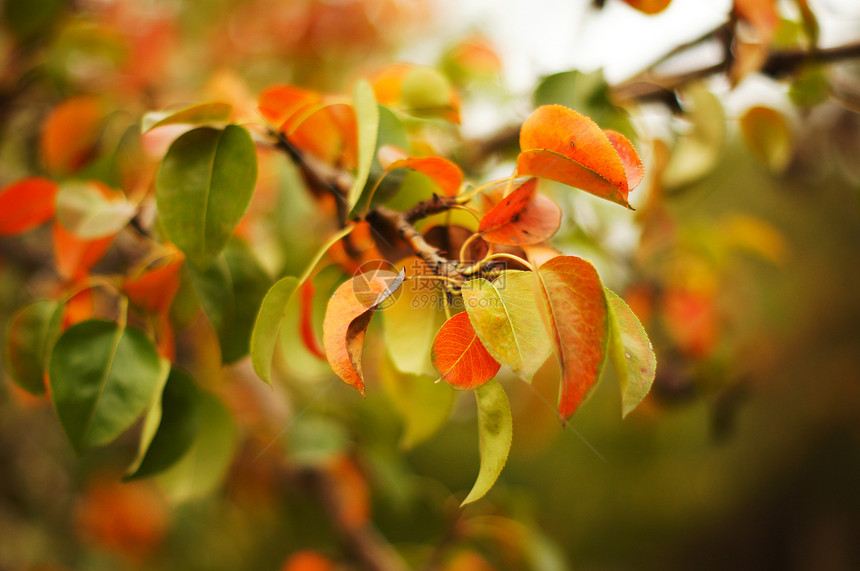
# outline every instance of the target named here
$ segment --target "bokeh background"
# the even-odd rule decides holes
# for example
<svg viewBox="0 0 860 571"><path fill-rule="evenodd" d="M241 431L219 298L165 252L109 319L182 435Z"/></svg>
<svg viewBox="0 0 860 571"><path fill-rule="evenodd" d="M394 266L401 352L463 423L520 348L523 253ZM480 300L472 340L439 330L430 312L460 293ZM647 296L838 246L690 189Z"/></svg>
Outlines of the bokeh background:
<svg viewBox="0 0 860 571"><path fill-rule="evenodd" d="M356 78L371 75L393 60L441 68L460 93L463 143L449 147L473 177L489 180L512 165L504 152L477 164L467 151L522 121L538 103L562 102L630 134L646 162L647 181L631 195L635 213L549 183L544 188L566 211L554 247L594 260L606 285L624 295L647 329L658 357L657 379L647 401L622 422L617 382L611 372L566 428L555 416L558 367L549 361L530 386L502 376L514 410L514 441L508 465L488 497L460 511L458 505L474 481L479 459L473 396L461 394L440 431L408 450L400 446L403 430L422 410L411 411L375 377L362 401L303 346L297 332L284 332L275 389L258 381L246 360L222 369L206 320L188 318L196 378L222 399L209 413L226 444L191 489L179 489L166 478L120 483L135 446L133 437L77 458L67 442L49 401L30 397L5 376L0 386L0 570L217 569L351 569L356 565L340 528L367 520L413 569L855 569L860 567L860 255L860 68L850 56L824 67L812 64L778 79L752 72L734 84L722 73L683 86L675 105L618 98L618 87L663 56L728 21L732 3L674 0L662 14L647 16L618 1L590 2L435 2L424 0L211 0L207 2L4 0L0 38L0 186L35 173L84 169L146 112L219 98L255 117L256 94L272 84L289 83L331 93L348 93ZM286 159L268 158L246 236L268 272L299 273L322 239L326 214L302 188ZM0 239L0 313L4 325L18 306L44 292L52 277L43 254L47 233ZM63 147L84 151L83 156L45 155L45 121L63 102L96 100L102 120L96 132L70 130ZM860 42L860 12L854 2L808 2L818 19L820 48ZM719 43L707 41L652 70L656 77L707 67L724 56ZM772 49L808 48L799 2L778 2L781 20ZM346 506L333 524L300 467L325 466ZM384 362L385 338L376 322L369 333L364 358Z"/></svg>

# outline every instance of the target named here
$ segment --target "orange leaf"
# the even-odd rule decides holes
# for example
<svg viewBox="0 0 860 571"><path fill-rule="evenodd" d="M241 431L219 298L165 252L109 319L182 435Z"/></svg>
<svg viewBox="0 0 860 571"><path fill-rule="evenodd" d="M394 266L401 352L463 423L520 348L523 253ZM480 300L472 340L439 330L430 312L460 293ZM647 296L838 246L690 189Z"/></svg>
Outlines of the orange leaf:
<svg viewBox="0 0 860 571"><path fill-rule="evenodd" d="M106 253L113 241L114 235L89 241L81 239L65 229L58 221L53 224L53 244L56 269L61 276L68 280L77 280L87 275L91 267L97 263Z"/></svg>
<svg viewBox="0 0 860 571"><path fill-rule="evenodd" d="M0 192L0 235L13 235L26 232L44 223L54 216L55 210L55 197L59 186L51 180L39 177L33 177L18 181L7 186Z"/></svg>
<svg viewBox="0 0 860 571"><path fill-rule="evenodd" d="M465 311L455 315L445 322L438 332L433 343L431 356L433 364L440 373L443 379L455 388L464 390L475 389L493 378L500 368L500 364L489 354L477 336Z"/></svg>
<svg viewBox="0 0 860 571"><path fill-rule="evenodd" d="M101 131L103 115L102 105L96 97L84 95L70 98L56 106L46 118L43 124L40 142L42 157L48 171L66 174L74 172L91 159Z"/></svg>
<svg viewBox="0 0 860 571"><path fill-rule="evenodd" d="M280 85L268 88L261 93L258 102L258 108L265 119L275 127L279 127L303 109L321 103L321 96L315 92L291 86Z"/></svg>
<svg viewBox="0 0 860 571"><path fill-rule="evenodd" d="M589 262L574 256L560 256L551 259L538 268L536 275L536 294L541 315L553 341L562 371L562 381L559 404L559 414L564 421L573 414L598 380L605 358L608 340L608 316L604 291L597 272Z"/></svg>
<svg viewBox="0 0 860 571"><path fill-rule="evenodd" d="M561 210L552 200L536 192L538 178L530 178L503 199L482 218L479 227L483 239L489 242L508 245L536 244L555 234L561 222Z"/></svg>
<svg viewBox="0 0 860 571"><path fill-rule="evenodd" d="M357 276L340 285L329 301L323 325L323 341L327 359L334 372L345 382L365 394L363 375L360 362L362 345L365 331L376 307L388 298L401 284L405 276L403 270L398 274L383 270L374 270Z"/></svg>
<svg viewBox="0 0 860 571"><path fill-rule="evenodd" d="M334 564L327 558L317 552L310 550L304 550L292 554L283 564L281 571L334 571Z"/></svg>
<svg viewBox="0 0 860 571"><path fill-rule="evenodd" d="M542 177L579 188L602 198L630 207L627 198L629 192L641 179L641 164L631 144L622 135L615 133L608 135L591 119L561 105L547 105L539 107L524 123L520 133L520 145L522 150L518 158L517 167L518 174Z"/></svg>
<svg viewBox="0 0 860 571"><path fill-rule="evenodd" d="M124 289L133 303L148 311L156 313L166 313L169 309L172 302L179 288L180 282L180 272L185 259L180 255L176 255L174 259L156 268L145 271L134 279L125 280Z"/></svg>
<svg viewBox="0 0 860 571"><path fill-rule="evenodd" d="M370 496L366 480L364 476L353 461L347 456L343 455L338 457L327 467L327 471L332 478L333 492L337 497L337 517L342 525L350 529L358 529L365 525L370 517Z"/></svg>
<svg viewBox="0 0 860 571"><path fill-rule="evenodd" d="M306 348L315 356L321 359L326 359L326 352L320 347L316 335L313 330L312 317L313 319L313 297L315 292L315 288L311 280L306 280L300 287L300 331L302 340Z"/></svg>
<svg viewBox="0 0 860 571"><path fill-rule="evenodd" d="M639 11L646 14L651 15L661 12L667 8L671 2L671 0L622 0L627 4Z"/></svg>
<svg viewBox="0 0 860 571"><path fill-rule="evenodd" d="M79 292L67 300L64 308L62 328L66 329L78 323L93 317L95 312L95 302L92 289L86 289Z"/></svg>
<svg viewBox="0 0 860 571"><path fill-rule="evenodd" d="M447 159L440 157L411 157L394 161L385 170L390 171L399 168L405 168L419 172L430 178L442 191L447 196L455 196L458 192L465 176L459 166Z"/></svg>

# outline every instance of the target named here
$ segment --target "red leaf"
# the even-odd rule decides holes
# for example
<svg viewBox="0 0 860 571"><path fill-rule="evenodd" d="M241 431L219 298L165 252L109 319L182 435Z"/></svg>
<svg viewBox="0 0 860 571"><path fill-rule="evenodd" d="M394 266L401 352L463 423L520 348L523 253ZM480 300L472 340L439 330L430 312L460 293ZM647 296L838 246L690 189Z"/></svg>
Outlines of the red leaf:
<svg viewBox="0 0 860 571"><path fill-rule="evenodd" d="M163 314L167 313L180 285L180 272L185 259L179 253L167 263L141 273L138 277L124 281L124 289L133 303L148 311Z"/></svg>
<svg viewBox="0 0 860 571"><path fill-rule="evenodd" d="M81 239L65 229L58 221L53 224L53 243L56 268L59 274L67 280L77 280L87 275L89 271L106 253L113 241L114 235L90 241Z"/></svg>
<svg viewBox="0 0 860 571"><path fill-rule="evenodd" d="M313 297L315 292L315 288L311 280L306 280L300 287L300 331L302 340L306 348L315 356L321 359L326 359L326 352L321 348L313 329Z"/></svg>
<svg viewBox="0 0 860 571"><path fill-rule="evenodd" d="M538 243L552 236L558 229L561 219L561 210L552 200L536 192L537 178L530 178L501 201L482 218L479 227L483 239L489 242L508 245L521 245Z"/></svg>
<svg viewBox="0 0 860 571"><path fill-rule="evenodd" d="M431 356L433 364L440 373L443 379L457 389L467 390L477 388L493 378L500 368L500 364L489 354L477 336L465 311L455 315L445 322L434 339Z"/></svg>
<svg viewBox="0 0 860 571"><path fill-rule="evenodd" d="M342 380L365 394L363 375L360 362L362 345L365 331L376 307L388 298L401 284L405 276L403 271L396 275L389 271L377 270L354 277L340 285L328 303L323 325L323 341L327 359L333 370Z"/></svg>
<svg viewBox="0 0 860 571"><path fill-rule="evenodd" d="M284 124L287 120L295 115L301 110L320 103L322 98L315 92L291 86L282 85L269 87L261 93L258 102L258 108L265 119L277 128Z"/></svg>
<svg viewBox="0 0 860 571"><path fill-rule="evenodd" d="M54 216L55 210L55 197L59 186L51 180L39 177L32 177L7 185L0 193L0 235L13 235L26 232L46 222Z"/></svg>
<svg viewBox="0 0 860 571"><path fill-rule="evenodd" d="M524 123L520 133L520 144L522 151L518 157L517 170L520 175L528 175L546 178L579 188L602 198L630 207L627 198L629 192L642 178L637 174L641 169L641 162L627 139L617 133L607 134L591 119L561 105L547 105L539 107Z"/></svg>
<svg viewBox="0 0 860 571"><path fill-rule="evenodd" d="M610 130L605 130L604 133L607 137L618 155L621 161L625 171L628 186L631 190L637 187L644 176L644 166L635 149L630 141L620 133Z"/></svg>
<svg viewBox="0 0 860 571"><path fill-rule="evenodd" d="M550 259L536 271L536 294L541 315L553 341L562 371L562 380L559 404L559 415L565 420L573 414L599 379L606 353L608 340L608 317L604 291L597 272L589 262L574 256L561 256Z"/></svg>
<svg viewBox="0 0 860 571"><path fill-rule="evenodd" d="M447 196L455 196L458 192L465 176L459 166L447 159L440 157L411 157L394 161L386 167L387 172L399 168L405 168L419 172L430 178L442 191Z"/></svg>
<svg viewBox="0 0 860 571"><path fill-rule="evenodd" d="M48 171L66 174L74 172L91 159L102 128L103 109L99 100L94 96L83 95L68 99L56 106L46 118L43 124L40 142L42 157Z"/></svg>

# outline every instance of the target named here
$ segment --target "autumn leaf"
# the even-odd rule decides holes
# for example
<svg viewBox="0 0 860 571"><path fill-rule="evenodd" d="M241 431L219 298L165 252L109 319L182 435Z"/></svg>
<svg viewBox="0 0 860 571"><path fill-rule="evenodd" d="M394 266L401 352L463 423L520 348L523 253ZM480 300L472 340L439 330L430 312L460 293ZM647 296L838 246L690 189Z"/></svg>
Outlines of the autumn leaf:
<svg viewBox="0 0 860 571"><path fill-rule="evenodd" d="M136 305L150 312L166 314L179 288L180 282L180 274L185 258L177 252L168 258L166 262L142 272L137 276L124 282L123 288L131 301Z"/></svg>
<svg viewBox="0 0 860 571"><path fill-rule="evenodd" d="M303 344L307 350L315 356L321 359L325 359L325 352L320 346L313 327L313 299L315 292L313 281L309 280L302 283L299 287L300 317L300 332Z"/></svg>
<svg viewBox="0 0 860 571"><path fill-rule="evenodd" d="M40 149L45 166L51 173L69 174L78 170L92 158L102 128L103 118L103 105L96 96L82 95L65 100L55 107L46 118L42 126Z"/></svg>
<svg viewBox="0 0 860 571"><path fill-rule="evenodd" d="M75 280L86 276L89 271L105 254L114 240L114 236L109 236L92 240L86 240L79 238L63 227L60 223L55 221L53 225L53 246L56 269L61 276L68 280Z"/></svg>
<svg viewBox="0 0 860 571"><path fill-rule="evenodd" d="M609 348L611 357L620 383L622 396L622 416L626 416L639 404L649 391L655 377L656 369L656 358L647 334L636 316L624 301L611 290L604 289L610 314L610 329L611 333Z"/></svg>
<svg viewBox="0 0 860 571"><path fill-rule="evenodd" d="M38 177L32 177L18 181L7 186L0 192L0 236L21 234L35 228L51 219L55 212L55 197L58 190L58 185L49 179Z"/></svg>
<svg viewBox="0 0 860 571"><path fill-rule="evenodd" d="M561 105L545 105L540 107L523 123L520 134L521 152L518 157L517 168L518 175L528 175L551 179L583 190L600 197L630 208L627 198L630 191L638 185L643 175L644 168L632 144L622 135L609 131L604 131L591 119Z"/></svg>
<svg viewBox="0 0 860 571"><path fill-rule="evenodd" d="M361 363L361 352L364 335L374 310L394 292L403 282L405 274L402 270L398 275L381 269L354 277L340 285L328 303L323 325L323 341L327 358L334 372L346 383L356 388L364 395L365 389Z"/></svg>
<svg viewBox="0 0 860 571"><path fill-rule="evenodd" d="M671 2L671 0L622 0L627 4L633 8L643 13L650 15L656 14L661 12L667 8Z"/></svg>
<svg viewBox="0 0 860 571"><path fill-rule="evenodd" d="M456 388L466 390L473 389L484 384L498 372L500 365L489 353L481 342L472 326L467 313L462 312L455 315L445 322L434 339L431 356L433 364L442 376L442 379Z"/></svg>
<svg viewBox="0 0 860 571"><path fill-rule="evenodd" d="M559 256L544 263L535 273L538 304L544 323L553 341L555 350L561 366L562 374L559 404L559 415L564 420L568 419L585 399L600 377L606 354L609 335L609 324L604 290L596 270L589 262L574 256Z"/></svg>
<svg viewBox="0 0 860 571"><path fill-rule="evenodd" d="M529 178L524 182L520 182L518 187L488 212L480 221L479 230L484 240L493 243L508 245L519 245L534 244L545 240L555 234L561 222L561 210L555 202L536 191L538 178Z"/></svg>
<svg viewBox="0 0 860 571"><path fill-rule="evenodd" d="M529 272L517 271L507 271L493 283L481 278L464 283L462 290L463 301L473 327L483 345L493 358L508 367L526 382L530 382L534 374L551 353L551 343L542 324L534 294L533 279Z"/></svg>
<svg viewBox="0 0 860 571"><path fill-rule="evenodd" d="M427 157L410 157L404 152L390 145L379 148L378 154L380 162L387 172L402 168L418 172L430 178L446 196L456 196L463 182L464 174L458 165L447 159L435 156Z"/></svg>

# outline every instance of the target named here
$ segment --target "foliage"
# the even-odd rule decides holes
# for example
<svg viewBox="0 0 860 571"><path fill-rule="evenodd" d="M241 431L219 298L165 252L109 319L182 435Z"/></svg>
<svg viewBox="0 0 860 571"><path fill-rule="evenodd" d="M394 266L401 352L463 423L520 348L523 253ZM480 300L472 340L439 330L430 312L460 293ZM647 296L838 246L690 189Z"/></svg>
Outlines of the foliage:
<svg viewBox="0 0 860 571"><path fill-rule="evenodd" d="M313 540L277 563L285 569L335 569L340 562L372 568L551 568L561 559L537 527L502 515L510 483L521 477L521 465L506 482L502 469L517 455L517 439L547 450L582 417L605 428L620 415L636 432L689 389L702 398L739 391L738 375L720 374L741 364L760 333L738 334L732 327L754 303L734 287L744 255L770 271L783 268L790 248L782 232L763 217L731 211L697 223L684 217L682 202L724 174L728 146L743 144L767 181L804 171L797 128L803 115L759 104L738 113L737 138L720 94L700 70L661 81L652 68L624 83L610 86L599 72L566 71L543 78L519 121L485 140L469 140L461 129L476 101L487 95L486 80L504 71L489 41L472 37L445 53L439 66L385 62L390 28L414 26L428 7L397 12L390 0L346 1L338 14L327 1L305 0L292 10L261 0L229 3L207 15L214 29L233 30L207 48L213 60L239 67L265 54L259 69L179 79L170 66L192 69L168 47L189 44L185 8L154 9L141 19L129 2L107 7L9 1L3 29L13 72L3 79L0 119L5 157L0 202L0 271L20 286L2 308L7 317L5 371L20 402L48 403L80 465L109 461L110 469L82 492L79 520L86 539L137 563L153 557L170 524L165 501L188 506L217 494L228 477L239 499L287 483L284 498L296 511L327 515L324 533L313 516L306 533L341 538L343 554ZM728 22L707 38L724 42L729 57L718 70L733 88L752 77L788 78L790 102L808 109L827 105L825 62L852 55L850 48L820 49L817 15L805 1L783 14L774 1L735 0ZM437 550L396 549L375 533L373 511L381 501L404 513L432 503ZM458 488L443 498L430 484L417 491L423 470L396 457L440 445L465 418L476 435L478 459L453 446L430 463L456 464ZM675 113L670 137L656 137L644 120L648 103ZM671 1L624 2L648 15L671 10ZM619 250L610 237L628 229L637 242ZM275 48L264 44L283 30L301 31ZM367 398L362 402L339 392L337 378ZM248 45L232 46L230 33L247 28ZM149 525L134 526L135 513L146 503ZM288 495L309 489L316 508ZM341 26L352 11L361 16L347 33ZM354 52L375 49L363 66ZM305 413L318 400L325 413ZM282 56L295 57L284 74ZM35 136L14 136L25 125ZM557 393L554 407L543 395Z"/></svg>

